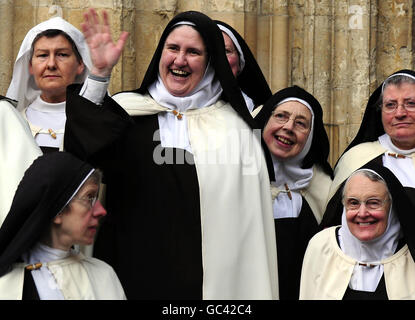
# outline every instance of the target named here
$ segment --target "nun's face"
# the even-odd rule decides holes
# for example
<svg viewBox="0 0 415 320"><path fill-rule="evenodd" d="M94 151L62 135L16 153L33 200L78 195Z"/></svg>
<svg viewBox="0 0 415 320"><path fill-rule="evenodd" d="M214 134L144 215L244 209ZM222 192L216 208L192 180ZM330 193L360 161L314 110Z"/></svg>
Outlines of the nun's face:
<svg viewBox="0 0 415 320"><path fill-rule="evenodd" d="M51 38L46 37L42 37L38 39L34 46L34 50L29 67L29 72L34 78L36 84L41 91L41 98L45 101L51 103L58 103L66 100L66 89L68 85L74 83L76 76L82 74L85 68L83 62L79 62L69 41L63 35L59 35Z"/></svg>
<svg viewBox="0 0 415 320"><path fill-rule="evenodd" d="M164 85L171 95L181 97L189 95L203 78L207 64L207 55L205 46L202 38L196 30L190 26L183 25L175 28L168 36L165 42L159 65L159 73Z"/></svg>
<svg viewBox="0 0 415 320"><path fill-rule="evenodd" d="M406 110L403 105L411 103L415 104L415 84L407 83L402 83L398 86L391 84L386 87L383 94L383 105L388 104L398 104L397 108L390 113L386 113L382 106L382 121L385 132L389 135L394 145L401 149L407 150L415 148L415 112Z"/></svg>
<svg viewBox="0 0 415 320"><path fill-rule="evenodd" d="M69 204L68 208L54 218L54 224L58 241L54 242L54 247L58 246L62 249L67 250L74 244L89 245L93 243L94 239L100 219L107 213L100 202L97 198L98 194L99 186L95 183L91 181L87 181L81 188Z"/></svg>
<svg viewBox="0 0 415 320"><path fill-rule="evenodd" d="M240 64L239 55L237 50L233 42L229 36L224 32L222 32L225 44L225 49L227 58L231 68L232 72L235 77L239 74L240 70Z"/></svg>
<svg viewBox="0 0 415 320"><path fill-rule="evenodd" d="M346 186L346 190L343 201L346 208L346 220L350 231L355 237L361 241L369 241L378 238L386 231L390 206L386 185L379 181L373 181L360 173L350 178ZM350 205L350 209L348 209L348 202Z"/></svg>
<svg viewBox="0 0 415 320"><path fill-rule="evenodd" d="M267 124L264 129L263 136L265 142L270 152L279 160L284 160L292 158L298 155L303 150L310 132L312 114L309 109L302 104L296 101L288 101L278 106L273 112Z"/></svg>

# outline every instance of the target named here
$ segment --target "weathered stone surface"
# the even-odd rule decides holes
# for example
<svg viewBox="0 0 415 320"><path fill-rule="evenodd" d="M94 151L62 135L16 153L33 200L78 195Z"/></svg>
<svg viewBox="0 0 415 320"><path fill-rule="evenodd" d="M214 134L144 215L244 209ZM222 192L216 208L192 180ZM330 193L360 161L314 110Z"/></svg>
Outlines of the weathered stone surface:
<svg viewBox="0 0 415 320"><path fill-rule="evenodd" d="M11 0L0 0L0 24L3 30L9 30L0 34L0 94L5 94L11 77L13 64L21 43L27 31L36 24L55 15L61 16L79 28L83 19L82 14L89 7L108 10L114 39L117 39L122 30L128 31L130 35L121 60L113 72L110 89L112 93L122 90L129 90L139 86L165 25L177 13L189 10L200 10L215 19L222 20L230 24L243 35L258 61L271 87L273 92L293 84L302 86L318 98L324 110L324 120L331 144L330 160L333 165L338 157L354 137L359 127L363 112L371 92L391 73L402 68L414 69L414 44L413 1L407 0L378 1L372 0L211 0Z"/></svg>

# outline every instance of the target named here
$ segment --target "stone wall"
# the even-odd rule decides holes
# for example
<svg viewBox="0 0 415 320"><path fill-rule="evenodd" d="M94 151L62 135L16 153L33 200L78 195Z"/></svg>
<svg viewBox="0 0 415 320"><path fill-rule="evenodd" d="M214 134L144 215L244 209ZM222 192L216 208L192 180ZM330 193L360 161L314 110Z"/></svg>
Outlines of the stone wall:
<svg viewBox="0 0 415 320"><path fill-rule="evenodd" d="M242 34L254 53L273 91L295 84L303 87L317 97L324 110L324 120L331 144L330 163L334 163L356 133L369 95L386 76L399 69L406 68L413 69L413 42L414 34L412 17L415 2L407 0L374 1L348 0L184 0L0 0L0 24L3 31L0 35L0 94L5 94L11 77L13 64L21 42L28 30L36 24L55 15L61 16L79 28L83 12L89 7L107 10L110 14L111 23L116 39L122 29L131 33L122 58L113 73L110 89L113 93L138 87L153 53L159 38L167 22L177 13L188 10L202 11L214 19L220 19L230 24Z"/></svg>

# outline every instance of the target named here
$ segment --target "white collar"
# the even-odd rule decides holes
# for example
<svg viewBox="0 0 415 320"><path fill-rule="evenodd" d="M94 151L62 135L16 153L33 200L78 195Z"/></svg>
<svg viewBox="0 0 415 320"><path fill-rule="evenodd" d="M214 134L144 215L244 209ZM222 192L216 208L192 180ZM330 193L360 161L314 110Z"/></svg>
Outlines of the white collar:
<svg viewBox="0 0 415 320"><path fill-rule="evenodd" d="M39 95L32 104L30 104L29 108L42 112L49 113L65 113L66 101L58 103L51 103L45 102Z"/></svg>
<svg viewBox="0 0 415 320"><path fill-rule="evenodd" d="M189 95L182 97L173 96L165 87L159 74L157 80L149 86L148 90L153 99L159 104L170 109L182 112L186 111L188 109L194 109L206 107L212 105L218 101L223 91L219 81L215 76L215 71L208 62L204 76L197 86L195 88Z"/></svg>
<svg viewBox="0 0 415 320"><path fill-rule="evenodd" d="M415 153L415 147L414 149L406 150L401 149L394 145L389 135L385 133L381 136L378 137L379 143L386 149L398 154L403 154L401 155L409 156Z"/></svg>
<svg viewBox="0 0 415 320"><path fill-rule="evenodd" d="M342 225L339 231L339 238L340 246L343 252L357 261L349 285L352 289L356 290L374 292L383 274L383 265L380 264L381 261L391 256L395 253L401 234L401 227L398 219L392 208L393 202L389 212L387 228L384 233L377 238L370 241L361 241L354 236L350 231L347 224L345 209L343 207L342 220ZM359 263L368 263L376 266L373 267L360 266Z"/></svg>
<svg viewBox="0 0 415 320"><path fill-rule="evenodd" d="M24 262L31 264L40 262L45 263L52 261L63 259L71 255L71 251L66 251L50 247L41 243L37 243L30 251L23 255Z"/></svg>

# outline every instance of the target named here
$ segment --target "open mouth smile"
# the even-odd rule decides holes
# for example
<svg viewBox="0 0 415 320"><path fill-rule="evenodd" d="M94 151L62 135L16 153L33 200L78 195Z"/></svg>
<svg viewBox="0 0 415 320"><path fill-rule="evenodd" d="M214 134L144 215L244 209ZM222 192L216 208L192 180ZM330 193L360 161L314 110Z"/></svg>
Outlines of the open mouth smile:
<svg viewBox="0 0 415 320"><path fill-rule="evenodd" d="M286 138L279 136L275 136L275 139L285 145L286 145L290 146L294 144L294 142Z"/></svg>
<svg viewBox="0 0 415 320"><path fill-rule="evenodd" d="M185 78L186 77L190 75L190 73L182 70L180 70L174 69L176 70L171 69L170 71L172 74L172 75Z"/></svg>
<svg viewBox="0 0 415 320"><path fill-rule="evenodd" d="M372 225L378 222L376 221L372 221L368 222L356 222L356 224L358 224L360 226L367 226Z"/></svg>

